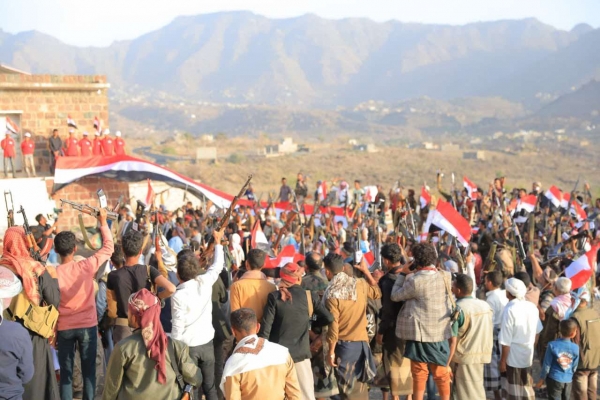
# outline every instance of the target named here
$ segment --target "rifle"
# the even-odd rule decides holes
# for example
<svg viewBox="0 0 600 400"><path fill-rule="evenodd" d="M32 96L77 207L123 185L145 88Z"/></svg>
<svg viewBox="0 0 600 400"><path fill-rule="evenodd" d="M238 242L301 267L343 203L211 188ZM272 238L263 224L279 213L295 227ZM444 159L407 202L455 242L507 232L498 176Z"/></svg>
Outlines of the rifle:
<svg viewBox="0 0 600 400"><path fill-rule="evenodd" d="M7 214L7 216L8 228L12 227L15 225L14 220L14 204L12 196L12 193L9 189L8 191L4 191L4 195ZM10 199L10 206L9 208L8 199Z"/></svg>
<svg viewBox="0 0 600 400"><path fill-rule="evenodd" d="M22 204L18 213L22 214L23 220L23 228L26 236L27 246L28 246L31 258L41 263L45 263L45 261L41 255L39 246L38 246L30 226Z"/></svg>
<svg viewBox="0 0 600 400"><path fill-rule="evenodd" d="M74 209L80 211L80 212L98 218L100 210L96 207L90 206L86 204L78 203L64 199L60 199L61 203L70 205ZM118 219L118 214L112 211L107 210L107 219L113 221Z"/></svg>
<svg viewBox="0 0 600 400"><path fill-rule="evenodd" d="M280 229L275 242L274 243L273 248L276 252L278 250L279 244L283 236L283 234L284 230L289 231L291 231L291 225L295 218L298 216L299 212L294 212L292 211L288 216L286 222L286 224Z"/></svg>
<svg viewBox="0 0 600 400"><path fill-rule="evenodd" d="M242 187L240 191L233 199L229 207L217 224L217 225L214 229L218 231L222 230L229 222L233 209L235 208L239 200L244 194L252 178L252 174L250 174L246 182ZM209 254L212 254L215 244L212 235L208 240L206 248L203 253L199 256L200 265L205 265L208 259Z"/></svg>

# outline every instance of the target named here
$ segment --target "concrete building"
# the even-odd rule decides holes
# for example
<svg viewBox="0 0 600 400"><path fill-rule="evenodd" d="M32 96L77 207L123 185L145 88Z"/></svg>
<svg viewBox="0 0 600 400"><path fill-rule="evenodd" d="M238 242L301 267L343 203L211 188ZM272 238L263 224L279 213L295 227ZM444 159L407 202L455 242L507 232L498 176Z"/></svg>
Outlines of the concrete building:
<svg viewBox="0 0 600 400"><path fill-rule="evenodd" d="M485 152L483 151L470 151L468 152L463 152L463 159L480 160L485 160Z"/></svg>
<svg viewBox="0 0 600 400"><path fill-rule="evenodd" d="M35 161L38 172L48 172L48 162L47 139L54 128L59 129L60 136L65 140L68 136L67 116L71 117L77 125L80 134L84 131L93 132L93 125L95 116L101 121L103 127L108 127L108 90L110 86L106 81L106 77L101 75L90 76L76 75L34 75L0 64L0 129L3 134L8 121L18 128L18 133L15 137L17 144L17 171L21 166L20 145L24 133L29 132L36 143Z"/></svg>
<svg viewBox="0 0 600 400"><path fill-rule="evenodd" d="M285 154L289 154L297 152L299 146L293 142L293 139L288 137L283 139L279 144L275 145L269 145L265 146L265 155L270 156Z"/></svg>
<svg viewBox="0 0 600 400"><path fill-rule="evenodd" d="M196 149L196 161L203 160L207 160L216 162L217 160L217 148L215 147L199 147L197 148Z"/></svg>
<svg viewBox="0 0 600 400"><path fill-rule="evenodd" d="M374 153L378 151L375 145L373 144L361 144L353 146L353 150L358 151L360 151L370 153Z"/></svg>

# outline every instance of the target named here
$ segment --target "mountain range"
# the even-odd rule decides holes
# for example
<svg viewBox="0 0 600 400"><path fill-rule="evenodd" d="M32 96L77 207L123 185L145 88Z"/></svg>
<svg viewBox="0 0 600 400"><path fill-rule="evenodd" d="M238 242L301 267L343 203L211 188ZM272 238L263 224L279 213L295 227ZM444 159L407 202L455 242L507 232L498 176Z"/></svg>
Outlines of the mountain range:
<svg viewBox="0 0 600 400"><path fill-rule="evenodd" d="M500 97L527 104L543 98L553 99L600 77L600 31L582 23L569 31L559 30L533 19L474 23L462 26L416 24L391 21L380 23L365 19L328 20L310 14L290 19L271 19L248 12L225 12L177 18L165 27L128 41L120 41L103 48L70 46L50 36L34 31L11 34L0 30L0 62L34 73L70 74L106 74L113 87L133 92L137 89L160 91L196 100L223 102L316 107L348 106L372 99L391 102L424 96L445 100L462 97Z"/></svg>

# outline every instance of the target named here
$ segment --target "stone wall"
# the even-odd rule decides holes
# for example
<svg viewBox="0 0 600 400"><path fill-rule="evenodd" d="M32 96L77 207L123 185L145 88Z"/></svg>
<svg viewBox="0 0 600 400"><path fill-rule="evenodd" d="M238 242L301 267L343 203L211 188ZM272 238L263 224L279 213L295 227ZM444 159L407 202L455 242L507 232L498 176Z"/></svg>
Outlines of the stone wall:
<svg viewBox="0 0 600 400"><path fill-rule="evenodd" d="M21 133L30 132L36 143L36 168L43 173L48 171L49 160L47 146L47 139L54 128L58 129L63 140L68 137L67 115L70 115L77 125L80 134L84 131L93 132L93 124L95 116L102 121L102 127L108 127L108 90L109 86L106 82L106 77L99 75L95 76L67 75L62 76L46 75L0 74L0 111L13 111L20 112L20 123Z"/></svg>
<svg viewBox="0 0 600 400"><path fill-rule="evenodd" d="M61 208L61 204L60 199L70 200L76 202L90 205L95 207L99 207L99 203L97 195L97 190L101 188L107 196L109 209L112 209L116 204L121 194L126 198L130 198L129 189L129 183L110 179L94 177L87 177L60 190L52 194L53 180L51 179L46 180L48 191L56 202L57 208ZM62 206L63 212L59 219L59 229L64 230L70 230L78 226L78 212L68 205ZM84 222L86 226L91 226L95 225L95 218L84 214Z"/></svg>

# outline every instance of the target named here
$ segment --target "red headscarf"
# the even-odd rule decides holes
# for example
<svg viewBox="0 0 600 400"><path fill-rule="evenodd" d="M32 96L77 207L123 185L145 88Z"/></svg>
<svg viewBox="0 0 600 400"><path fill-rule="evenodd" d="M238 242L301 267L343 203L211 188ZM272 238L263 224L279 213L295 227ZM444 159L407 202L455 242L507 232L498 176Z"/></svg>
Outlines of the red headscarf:
<svg viewBox="0 0 600 400"><path fill-rule="evenodd" d="M287 288L298 284L302 276L303 271L301 267L294 263L288 263L280 269L280 277L279 290L281 294L282 298L284 302L293 297Z"/></svg>
<svg viewBox="0 0 600 400"><path fill-rule="evenodd" d="M15 226L10 228L5 232L3 256L0 260L0 265L5 266L21 279L26 294L29 300L34 304L40 304L41 297L39 291L38 278L45 272L45 267L40 263L32 259L30 255L24 230L21 226Z"/></svg>
<svg viewBox="0 0 600 400"><path fill-rule="evenodd" d="M155 368L158 372L158 382L162 384L166 384L166 363L167 337L161 324L160 317L161 308L160 301L156 296L146 289L141 290L132 294L129 299L128 311L130 316L134 317L141 330L142 336L147 349L149 358L156 362Z"/></svg>

